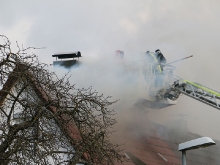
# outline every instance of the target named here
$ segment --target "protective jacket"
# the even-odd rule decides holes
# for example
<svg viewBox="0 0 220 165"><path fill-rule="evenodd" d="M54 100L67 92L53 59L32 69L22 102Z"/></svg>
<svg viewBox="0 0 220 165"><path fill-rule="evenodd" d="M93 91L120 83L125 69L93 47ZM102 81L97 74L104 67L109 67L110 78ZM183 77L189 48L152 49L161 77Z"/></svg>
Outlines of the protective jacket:
<svg viewBox="0 0 220 165"><path fill-rule="evenodd" d="M159 51L155 52L155 53L147 51L146 53L147 55L148 61L154 63L158 63L157 67L159 72L163 71L163 65L161 63L165 64L166 62L166 60L162 53Z"/></svg>
<svg viewBox="0 0 220 165"><path fill-rule="evenodd" d="M166 63L166 59L165 58L161 52L157 53L154 54L158 57L156 57L159 63L163 63L164 65Z"/></svg>

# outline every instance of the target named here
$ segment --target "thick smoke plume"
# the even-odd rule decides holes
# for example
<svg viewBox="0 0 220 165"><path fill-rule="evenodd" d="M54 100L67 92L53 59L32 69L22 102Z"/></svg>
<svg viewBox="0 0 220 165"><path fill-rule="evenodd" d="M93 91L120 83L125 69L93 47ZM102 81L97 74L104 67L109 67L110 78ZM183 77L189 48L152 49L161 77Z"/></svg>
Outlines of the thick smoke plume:
<svg viewBox="0 0 220 165"><path fill-rule="evenodd" d="M82 66L70 70L72 84L76 84L77 87L86 87L93 86L93 89L105 95L112 95L113 100L121 99L115 105L119 113L124 110L126 113L133 103L132 100L137 87L137 75L124 72L124 62L114 59L114 51L121 48L125 53L126 64L133 61L139 60L139 54L148 50L153 51L159 48L166 57L168 62L171 62L190 55L194 57L181 62L175 63L176 69L176 75L188 80L202 84L220 92L219 80L219 54L220 50L219 43L220 39L219 26L220 2L216 0L205 0L201 2L187 0L183 1L164 0L131 0L111 1L95 0L90 2L86 1L45 1L39 0L29 2L23 1L9 2L5 2L0 5L1 12L6 14L1 14L0 19L1 23L0 32L12 39L27 46L47 47L47 49L37 51L40 60L48 64L52 63L52 54L59 52L81 51L83 57L79 60L82 62ZM188 131L211 137L215 139L220 139L218 126L220 113L213 108L185 96L181 96L177 101L177 105L158 110L144 109L143 112L148 111L147 115L148 119L160 124L172 125L172 121L181 120L187 121L186 127ZM53 68L53 70L62 76L69 71L59 68ZM129 115L125 115L117 121L119 121ZM125 120L132 119L132 115ZM144 115L135 112L136 115Z"/></svg>

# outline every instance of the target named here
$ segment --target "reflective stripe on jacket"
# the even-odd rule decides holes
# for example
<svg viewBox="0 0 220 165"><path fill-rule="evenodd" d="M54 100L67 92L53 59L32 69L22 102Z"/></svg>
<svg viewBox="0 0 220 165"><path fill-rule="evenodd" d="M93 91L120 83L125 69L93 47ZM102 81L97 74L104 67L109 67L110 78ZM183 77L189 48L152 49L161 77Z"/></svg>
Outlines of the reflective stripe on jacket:
<svg viewBox="0 0 220 165"><path fill-rule="evenodd" d="M155 53L149 52L149 53L154 60L155 63L159 63L158 59L156 58ZM160 72L162 72L161 66L159 64L157 67Z"/></svg>

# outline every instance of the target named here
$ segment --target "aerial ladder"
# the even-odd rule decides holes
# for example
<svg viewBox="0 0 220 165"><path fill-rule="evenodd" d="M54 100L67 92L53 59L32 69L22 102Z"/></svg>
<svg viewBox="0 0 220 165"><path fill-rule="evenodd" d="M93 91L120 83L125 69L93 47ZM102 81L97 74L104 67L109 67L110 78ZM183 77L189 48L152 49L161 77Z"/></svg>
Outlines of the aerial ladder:
<svg viewBox="0 0 220 165"><path fill-rule="evenodd" d="M220 92L218 92L205 86L198 83L189 81L190 80L183 79L175 75L174 74L174 69L176 68L171 65L170 64L192 57L192 56L192 55L173 62L165 64L162 64L164 67L163 71L155 72L158 68L156 66L160 64L154 64L144 63L141 67L141 89L142 95L141 93L142 98L147 98L145 99L146 105L150 108L156 108L154 109L162 108L176 104L176 100L179 98L180 94L183 94L204 103L213 107L220 110ZM149 97L144 96L143 93L148 93ZM148 51L148 53L154 53L149 51ZM152 65L155 68L153 69L152 70ZM149 65L150 67L151 69L149 69ZM159 86L158 84L159 81Z"/></svg>
<svg viewBox="0 0 220 165"><path fill-rule="evenodd" d="M168 88L164 94L164 99L168 98L169 99L174 101L174 100L178 99L179 95L182 94L188 96L197 100L213 107L220 110L220 93L214 90L202 85L198 83L193 82L186 80L180 78L180 79L175 81L170 88Z"/></svg>

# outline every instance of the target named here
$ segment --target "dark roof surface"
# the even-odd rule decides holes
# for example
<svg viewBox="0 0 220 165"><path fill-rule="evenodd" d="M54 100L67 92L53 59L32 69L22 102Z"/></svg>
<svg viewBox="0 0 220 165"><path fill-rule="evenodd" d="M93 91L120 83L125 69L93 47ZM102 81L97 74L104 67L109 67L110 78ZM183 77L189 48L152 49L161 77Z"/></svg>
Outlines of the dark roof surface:
<svg viewBox="0 0 220 165"><path fill-rule="evenodd" d="M158 124L151 122L146 113L137 113L136 114L137 110L133 109L133 113L128 111L124 113L130 113L129 117L122 114L123 118L130 118L126 121L122 120L118 120L119 123L117 127L117 135L113 136L113 141L122 144L123 153L129 153L140 160L142 162L148 165L181 165L181 160L182 156L180 151L178 151L178 146L180 143L202 137L200 135L185 131L181 131L177 129L172 129L166 126ZM217 144L214 146L187 151L187 165L215 165L220 164L220 143L218 140L214 140ZM132 163L138 165L130 159L130 162L125 162L124 165L129 165Z"/></svg>

